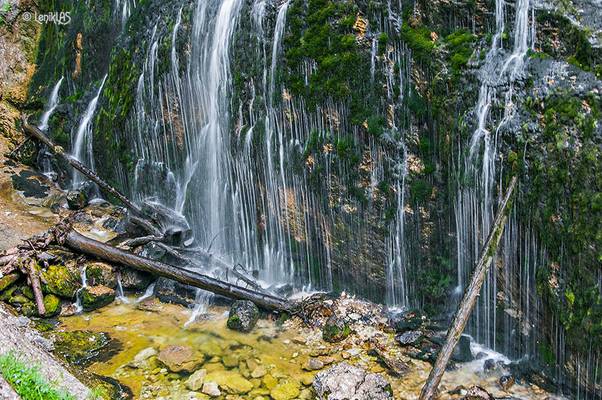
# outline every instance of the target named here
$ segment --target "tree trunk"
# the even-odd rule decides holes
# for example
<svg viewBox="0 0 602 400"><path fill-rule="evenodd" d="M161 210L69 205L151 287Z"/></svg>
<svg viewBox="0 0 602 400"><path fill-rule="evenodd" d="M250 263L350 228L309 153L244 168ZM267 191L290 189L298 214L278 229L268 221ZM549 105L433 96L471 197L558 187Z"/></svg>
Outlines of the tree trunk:
<svg viewBox="0 0 602 400"><path fill-rule="evenodd" d="M289 311L293 304L282 298L270 294L262 293L216 279L192 270L181 268L139 256L134 254L86 237L71 229L61 235L60 242L79 252L113 263L118 264L164 277L227 297L238 300L249 300L266 310L283 311Z"/></svg>
<svg viewBox="0 0 602 400"><path fill-rule="evenodd" d="M116 198L131 211L136 215L142 216L141 210L126 197L121 193L103 180L95 173L83 164L69 154L65 153L63 148L54 144L40 129L24 121L23 126L25 133L46 145L52 153L61 158L71 165L74 168L98 185L103 192Z"/></svg>
<svg viewBox="0 0 602 400"><path fill-rule="evenodd" d="M40 281L38 275L37 276L36 264L34 260L30 260L28 266L28 274L31 285L33 292L39 316L44 316L46 313Z"/></svg>
<svg viewBox="0 0 602 400"><path fill-rule="evenodd" d="M448 331L446 341L438 355L437 359L421 392L419 400L430 400L435 398L438 386L454 349L458 342L461 335L464 330L469 317L478 297L489 267L496 253L499 242L502 235L509 210L511 204L510 199L516 186L517 178L513 177L497 213L496 218L472 276L471 281L464 294L463 298L455 315L452 324Z"/></svg>

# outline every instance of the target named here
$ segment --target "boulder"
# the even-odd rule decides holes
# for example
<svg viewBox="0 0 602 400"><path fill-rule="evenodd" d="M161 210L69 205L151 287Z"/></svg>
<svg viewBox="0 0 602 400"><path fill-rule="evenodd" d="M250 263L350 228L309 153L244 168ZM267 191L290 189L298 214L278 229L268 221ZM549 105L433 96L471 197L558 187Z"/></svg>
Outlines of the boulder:
<svg viewBox="0 0 602 400"><path fill-rule="evenodd" d="M419 343L423 338L424 337L421 331L407 331L403 333L396 336L395 339L403 346L415 345Z"/></svg>
<svg viewBox="0 0 602 400"><path fill-rule="evenodd" d="M103 262L93 261L95 262L88 262L83 265L86 270L87 283L92 286L101 285L111 288L116 288L117 284L116 275L111 265Z"/></svg>
<svg viewBox="0 0 602 400"><path fill-rule="evenodd" d="M81 287L81 277L78 269L74 262L70 262L65 264L51 265L41 273L41 280L43 283L43 290L47 293L51 293L64 298L74 299L78 291Z"/></svg>
<svg viewBox="0 0 602 400"><path fill-rule="evenodd" d="M240 300L234 302L231 307L227 323L228 328L238 331L245 332L250 332L255 325L259 317L259 311L257 307L253 302L246 300Z"/></svg>
<svg viewBox="0 0 602 400"><path fill-rule="evenodd" d="M500 387L505 391L509 390L515 383L515 378L511 375L504 375L502 376L501 376L498 382Z"/></svg>
<svg viewBox="0 0 602 400"><path fill-rule="evenodd" d="M394 315L389 318L389 324L394 328L396 332L401 333L408 331L414 331L419 329L422 325L425 319L420 311L416 310L410 310L408 311L402 312Z"/></svg>
<svg viewBox="0 0 602 400"><path fill-rule="evenodd" d="M466 400L492 400L495 398L490 394L486 391L486 390L479 386L473 386L468 389L466 394L464 398Z"/></svg>
<svg viewBox="0 0 602 400"><path fill-rule="evenodd" d="M167 278L161 277L157 279L154 295L162 302L179 304L185 306L189 306L195 303L196 298L197 288L187 285L185 285Z"/></svg>
<svg viewBox="0 0 602 400"><path fill-rule="evenodd" d="M463 334L459 337L459 341L454 350L452 354L452 359L457 362L471 362L474 358L470 346L471 341L470 336Z"/></svg>
<svg viewBox="0 0 602 400"><path fill-rule="evenodd" d="M317 374L314 380L313 387L319 400L344 400L348 399L353 400L367 399L376 400L389 400L393 399L392 390L390 385L381 375L370 373L359 367L343 362L331 367Z"/></svg>
<svg viewBox="0 0 602 400"><path fill-rule="evenodd" d="M170 345L160 351L157 358L169 371L177 373L182 372L187 372L189 373L195 371L203 363L204 357L199 357L189 346L184 346Z"/></svg>
<svg viewBox="0 0 602 400"><path fill-rule="evenodd" d="M270 397L275 400L290 400L294 399L298 397L300 393L300 383L296 381L292 380L286 380L276 385L270 392Z"/></svg>
<svg viewBox="0 0 602 400"><path fill-rule="evenodd" d="M102 353L102 357L110 358L114 351L119 351L120 344L105 333L80 330L78 331L52 332L50 336L54 343L55 351L69 362L78 365L87 365Z"/></svg>
<svg viewBox="0 0 602 400"><path fill-rule="evenodd" d="M200 390L203 386L204 384L205 376L207 375L207 371L205 369L201 369L196 371L186 380L186 386L189 390L196 391Z"/></svg>
<svg viewBox="0 0 602 400"><path fill-rule="evenodd" d="M88 198L86 194L82 189L82 191L78 190L72 190L67 193L66 198L68 207L72 210L81 210L86 206L88 202Z"/></svg>
<svg viewBox="0 0 602 400"><path fill-rule="evenodd" d="M105 306L111 303L115 300L115 290L105 286L99 285L95 286L88 286L81 289L80 294L81 304L84 311L91 311Z"/></svg>
<svg viewBox="0 0 602 400"><path fill-rule="evenodd" d="M188 245L192 242L193 235L192 230L185 217L181 214L165 206L158 202L150 201L144 201L142 205L142 213L147 216L151 220L158 222L162 229L165 235L165 239L168 244L177 246Z"/></svg>
<svg viewBox="0 0 602 400"><path fill-rule="evenodd" d="M154 278L151 274L133 269L127 268L121 268L120 272L121 276L121 283L124 290L141 291L145 290L152 282Z"/></svg>
<svg viewBox="0 0 602 400"><path fill-rule="evenodd" d="M350 328L345 322L342 318L337 317L336 315L332 315L325 323L322 329L322 336L323 340L333 343L335 342L339 342L347 338L351 332Z"/></svg>

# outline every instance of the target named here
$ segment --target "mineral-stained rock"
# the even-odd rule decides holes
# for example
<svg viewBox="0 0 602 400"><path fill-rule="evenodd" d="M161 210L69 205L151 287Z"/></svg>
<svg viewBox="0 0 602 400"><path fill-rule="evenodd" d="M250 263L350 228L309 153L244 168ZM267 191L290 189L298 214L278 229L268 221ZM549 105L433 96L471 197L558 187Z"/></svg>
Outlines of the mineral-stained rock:
<svg viewBox="0 0 602 400"><path fill-rule="evenodd" d="M243 332L250 332L255 325L259 317L259 311L257 307L253 302L246 300L240 300L234 302L231 307L227 324L228 328Z"/></svg>
<svg viewBox="0 0 602 400"><path fill-rule="evenodd" d="M171 345L161 350L157 358L169 371L178 373L181 372L191 372L197 369L204 361L204 357L199 357L189 346L183 346Z"/></svg>
<svg viewBox="0 0 602 400"><path fill-rule="evenodd" d="M83 288L80 292L81 303L84 310L89 311L97 309L105 306L111 303L115 300L115 291L112 289L101 285L96 286L88 286Z"/></svg>
<svg viewBox="0 0 602 400"><path fill-rule="evenodd" d="M319 400L359 400L363 399L380 400L386 400L393 399L391 385L379 374L368 373L362 368L343 362L321 372L316 375L313 383L313 387Z"/></svg>
<svg viewBox="0 0 602 400"><path fill-rule="evenodd" d="M345 323L343 319L336 316L337 315L331 315L325 323L322 329L322 336L323 340L333 343L334 342L339 342L347 338L351 332L350 327Z"/></svg>

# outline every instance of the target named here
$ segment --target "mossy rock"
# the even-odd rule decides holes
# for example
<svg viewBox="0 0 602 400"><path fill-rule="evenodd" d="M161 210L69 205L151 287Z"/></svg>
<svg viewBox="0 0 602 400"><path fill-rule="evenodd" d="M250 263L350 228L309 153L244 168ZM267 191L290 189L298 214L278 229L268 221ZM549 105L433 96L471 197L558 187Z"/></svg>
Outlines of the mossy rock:
<svg viewBox="0 0 602 400"><path fill-rule="evenodd" d="M86 365L100 354L101 350L105 349L111 341L110 337L106 333L81 330L82 331L58 332L52 332L51 336L55 344L55 351L69 362L79 365Z"/></svg>
<svg viewBox="0 0 602 400"><path fill-rule="evenodd" d="M84 265L84 267L86 270L86 275L88 284L94 286L98 285L102 285L111 288L116 288L117 284L116 274L115 273L112 266L109 264L101 262L89 262Z"/></svg>
<svg viewBox="0 0 602 400"><path fill-rule="evenodd" d="M0 278L0 293L8 288L19 279L20 275L17 273L11 273Z"/></svg>
<svg viewBox="0 0 602 400"><path fill-rule="evenodd" d="M44 317L51 317L55 316L59 314L61 310L60 304L61 304L60 298L55 295L51 294L46 294L43 299L43 301L46 313L45 313Z"/></svg>
<svg viewBox="0 0 602 400"><path fill-rule="evenodd" d="M333 343L335 342L339 342L347 338L351 332L350 328L342 319L337 317L338 316L332 315L326 322L322 330L322 334L323 340Z"/></svg>
<svg viewBox="0 0 602 400"><path fill-rule="evenodd" d="M230 310L227 322L227 327L234 330L242 332L250 332L255 325L259 317L259 311L257 307L253 302L246 300L240 300L234 302Z"/></svg>
<svg viewBox="0 0 602 400"><path fill-rule="evenodd" d="M81 305L84 311L91 311L105 306L111 303L115 300L115 291L112 289L101 285L96 286L90 286L83 288L80 292Z"/></svg>
<svg viewBox="0 0 602 400"><path fill-rule="evenodd" d="M62 297L71 299L75 298L77 292L81 287L81 280L79 272L73 263L68 266L66 265L50 265L46 270L41 273L41 277L43 284L43 288L44 292L53 294Z"/></svg>

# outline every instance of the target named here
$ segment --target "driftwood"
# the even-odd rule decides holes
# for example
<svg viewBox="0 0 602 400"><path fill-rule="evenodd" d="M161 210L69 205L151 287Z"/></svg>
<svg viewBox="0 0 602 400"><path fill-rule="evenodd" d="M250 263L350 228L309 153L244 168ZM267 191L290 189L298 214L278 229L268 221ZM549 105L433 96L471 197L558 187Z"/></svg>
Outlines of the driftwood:
<svg viewBox="0 0 602 400"><path fill-rule="evenodd" d="M133 203L119 191L107 183L97 175L97 174L73 157L65 152L63 148L54 144L38 127L28 124L24 119L23 124L23 129L26 134L47 146L52 153L61 158L92 181L97 184L100 189L107 194L116 198L133 213L136 215L142 215L140 208Z"/></svg>
<svg viewBox="0 0 602 400"><path fill-rule="evenodd" d="M192 270L177 267L136 255L132 253L83 236L68 226L58 225L55 229L54 235L58 242L78 252L112 263L118 264L164 277L236 300L249 300L266 310L275 311L288 311L293 308L293 304L283 298L225 282Z"/></svg>
<svg viewBox="0 0 602 400"><path fill-rule="evenodd" d="M495 220L472 276L471 281L464 294L447 334L446 342L439 353L437 359L421 392L419 400L430 400L435 398L437 389L453 351L458 342L473 309L488 270L495 255L501 237L503 232L508 213L511 207L511 198L516 185L517 179L513 177L498 210Z"/></svg>

